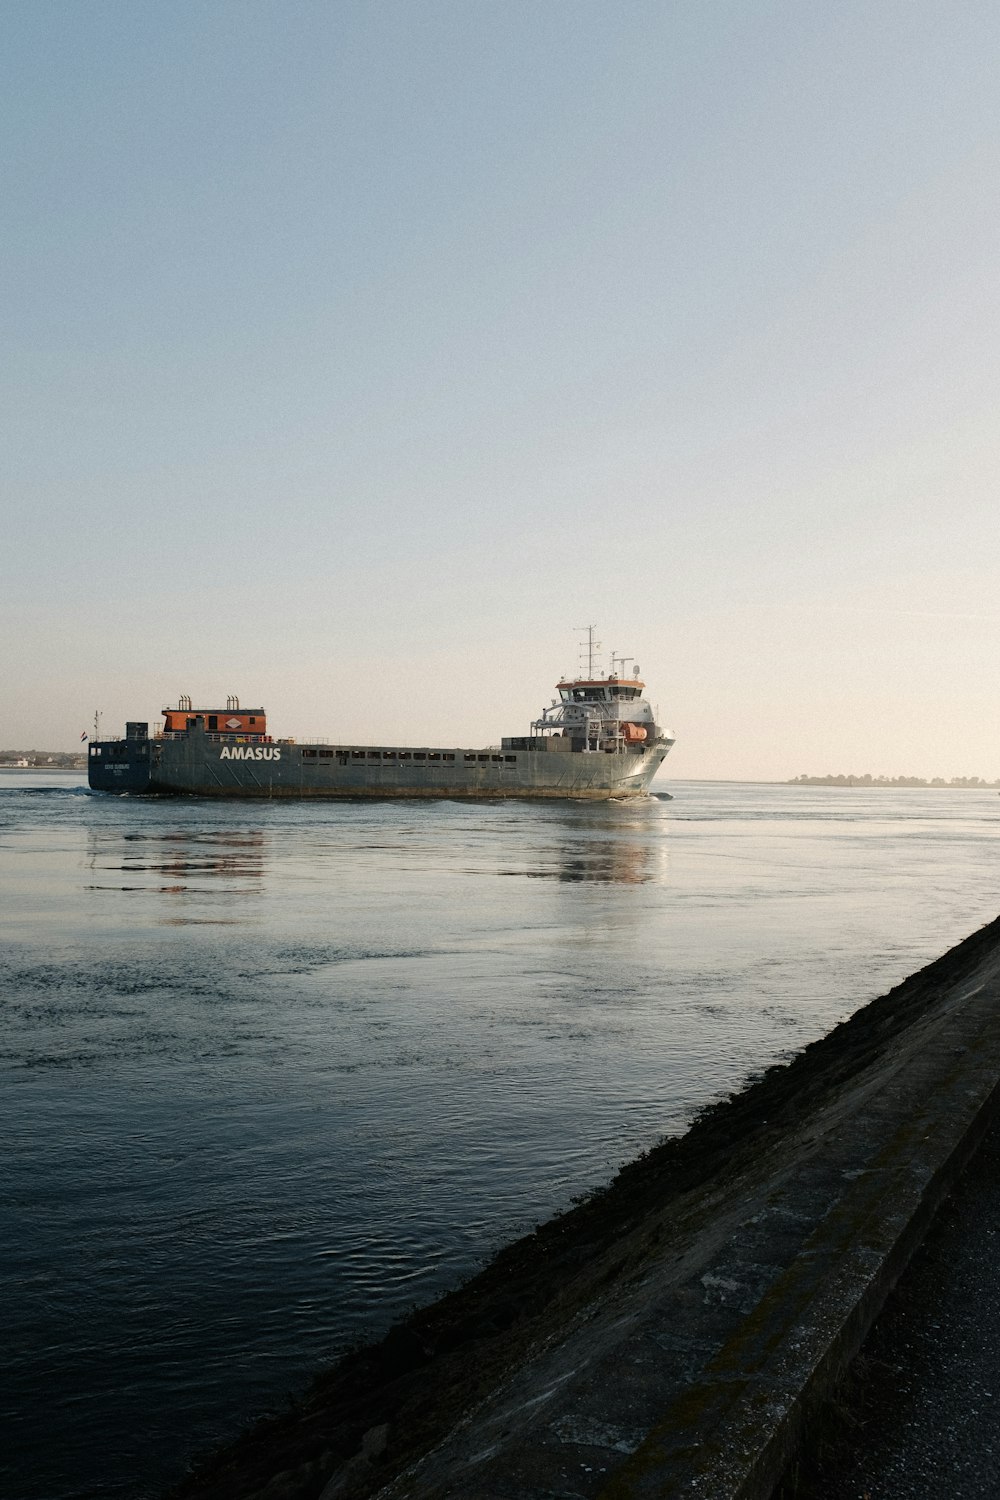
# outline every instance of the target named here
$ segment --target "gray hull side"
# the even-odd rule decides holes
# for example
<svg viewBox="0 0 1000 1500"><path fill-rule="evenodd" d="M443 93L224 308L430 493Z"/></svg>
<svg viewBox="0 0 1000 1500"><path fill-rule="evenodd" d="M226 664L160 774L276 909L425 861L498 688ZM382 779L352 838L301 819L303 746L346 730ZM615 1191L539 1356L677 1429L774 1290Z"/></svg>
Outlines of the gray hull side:
<svg viewBox="0 0 1000 1500"><path fill-rule="evenodd" d="M469 798L580 798L597 800L644 795L670 747L670 742L655 744L646 750L622 754L524 751L480 760L481 752L457 750L423 752L451 759L396 762L370 759L368 748L290 745L238 748L242 756L261 748L261 759L223 757L223 749L236 752L194 732L181 740L156 743L150 768L149 791L225 797L352 798L366 797ZM464 756L476 754L477 760L467 762Z"/></svg>

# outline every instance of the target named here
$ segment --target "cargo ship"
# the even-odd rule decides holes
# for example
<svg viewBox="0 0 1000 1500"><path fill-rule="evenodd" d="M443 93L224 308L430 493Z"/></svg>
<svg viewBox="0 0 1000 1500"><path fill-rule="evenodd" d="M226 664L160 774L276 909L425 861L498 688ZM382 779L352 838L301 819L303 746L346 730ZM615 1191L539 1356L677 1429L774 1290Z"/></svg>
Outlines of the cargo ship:
<svg viewBox="0 0 1000 1500"><path fill-rule="evenodd" d="M93 790L139 794L165 794L239 798L550 798L603 800L644 796L675 738L655 721L636 667L630 674L591 674L558 682L557 697L531 725L529 735L504 737L500 745L482 748L304 743L271 737L264 708L244 709L235 696L228 699L226 708L193 708L190 697L180 697L177 706L163 709L163 723L150 734L149 722L129 721L121 739L95 739L88 748L88 780Z"/></svg>

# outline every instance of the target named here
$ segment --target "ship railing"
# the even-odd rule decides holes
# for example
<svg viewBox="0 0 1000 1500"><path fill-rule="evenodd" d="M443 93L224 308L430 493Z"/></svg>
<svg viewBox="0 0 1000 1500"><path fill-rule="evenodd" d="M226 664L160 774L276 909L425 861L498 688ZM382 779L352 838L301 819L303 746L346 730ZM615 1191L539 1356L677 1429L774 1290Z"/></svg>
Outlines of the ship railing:
<svg viewBox="0 0 1000 1500"><path fill-rule="evenodd" d="M531 729L556 728L565 727L572 728L581 724L581 716L588 724L617 725L630 721L629 705L616 702L607 704L581 704L565 705L561 704L543 711L542 715L531 723ZM569 707L579 711L570 716L566 711Z"/></svg>
<svg viewBox="0 0 1000 1500"><path fill-rule="evenodd" d="M210 730L205 736L208 741L214 743L249 743L254 744L271 742L271 737L260 734L223 733ZM150 737L157 740L181 741L186 740L190 734L188 730L174 731L161 730Z"/></svg>
<svg viewBox="0 0 1000 1500"><path fill-rule="evenodd" d="M207 732L206 737L212 743L240 743L261 744L271 742L269 736L260 734L251 734L211 732Z"/></svg>

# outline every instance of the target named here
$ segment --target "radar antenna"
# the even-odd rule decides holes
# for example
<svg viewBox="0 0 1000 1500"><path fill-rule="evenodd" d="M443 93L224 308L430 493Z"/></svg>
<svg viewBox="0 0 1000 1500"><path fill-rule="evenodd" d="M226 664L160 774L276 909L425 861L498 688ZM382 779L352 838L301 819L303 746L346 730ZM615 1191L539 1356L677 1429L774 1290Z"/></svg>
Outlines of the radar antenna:
<svg viewBox="0 0 1000 1500"><path fill-rule="evenodd" d="M611 665L612 675L616 675L616 662L619 664L620 670L617 674L622 677L626 677L629 675L625 668L629 662L635 663L633 657L612 652L611 657ZM638 676L638 667L634 664L633 669L634 673Z"/></svg>

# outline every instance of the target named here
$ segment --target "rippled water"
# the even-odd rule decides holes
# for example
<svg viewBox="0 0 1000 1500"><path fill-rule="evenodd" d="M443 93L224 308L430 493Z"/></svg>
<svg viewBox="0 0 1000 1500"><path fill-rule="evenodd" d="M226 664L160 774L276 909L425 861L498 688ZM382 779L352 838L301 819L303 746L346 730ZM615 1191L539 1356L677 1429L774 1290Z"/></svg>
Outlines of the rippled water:
<svg viewBox="0 0 1000 1500"><path fill-rule="evenodd" d="M156 1495L191 1455L275 1404L349 1343L459 1280L498 1246L610 1176L616 1167L768 1062L789 1054L997 913L997 795L991 792L850 790L731 784L674 784L674 799L627 804L249 804L91 796L73 777L0 772L0 1055L7 1375L0 1471L7 1500L111 1500Z"/></svg>

